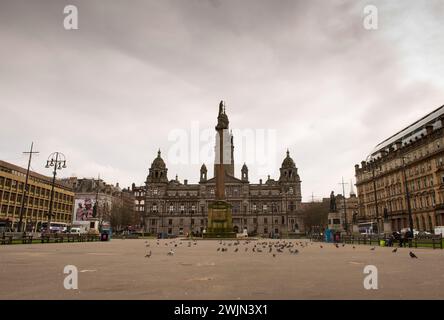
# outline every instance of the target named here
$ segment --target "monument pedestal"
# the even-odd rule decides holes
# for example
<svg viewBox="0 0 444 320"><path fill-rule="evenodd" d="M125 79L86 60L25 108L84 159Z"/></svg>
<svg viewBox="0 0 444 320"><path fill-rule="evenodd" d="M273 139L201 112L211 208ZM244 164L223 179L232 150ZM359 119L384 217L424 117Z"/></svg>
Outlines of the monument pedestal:
<svg viewBox="0 0 444 320"><path fill-rule="evenodd" d="M236 238L236 234L233 230L232 221L232 208L230 204L224 201L216 201L209 205L208 218L208 226L207 231L204 235L204 238Z"/></svg>
<svg viewBox="0 0 444 320"><path fill-rule="evenodd" d="M355 234L359 234L359 226L357 224L353 224L352 227L352 233Z"/></svg>
<svg viewBox="0 0 444 320"><path fill-rule="evenodd" d="M383 232L386 233L392 233L391 222L387 221L384 221L383 226Z"/></svg>

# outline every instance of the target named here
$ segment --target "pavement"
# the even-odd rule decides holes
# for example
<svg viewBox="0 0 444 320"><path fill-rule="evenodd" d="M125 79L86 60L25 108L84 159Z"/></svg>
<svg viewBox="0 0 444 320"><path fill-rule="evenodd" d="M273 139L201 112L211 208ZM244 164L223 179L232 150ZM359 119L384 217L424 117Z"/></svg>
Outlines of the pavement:
<svg viewBox="0 0 444 320"><path fill-rule="evenodd" d="M282 253L277 251L278 243L283 244L285 240L273 240L241 241L236 246L234 241L201 240L191 241L176 239L159 240L129 239L114 239L108 242L62 243L0 246L0 299L203 299L225 300L230 299L286 299L444 299L444 250L399 248L396 253L392 253L393 248L383 247L372 247L364 245L349 245L336 247L332 244L311 243L307 240L287 240ZM78 290L68 290L64 289L64 269L65 265L74 265L78 272ZM364 268L370 264L377 268L377 290L364 289ZM412 250L419 258L414 260L408 255ZM268 252L271 243L273 252ZM297 249L299 253L289 253Z"/></svg>

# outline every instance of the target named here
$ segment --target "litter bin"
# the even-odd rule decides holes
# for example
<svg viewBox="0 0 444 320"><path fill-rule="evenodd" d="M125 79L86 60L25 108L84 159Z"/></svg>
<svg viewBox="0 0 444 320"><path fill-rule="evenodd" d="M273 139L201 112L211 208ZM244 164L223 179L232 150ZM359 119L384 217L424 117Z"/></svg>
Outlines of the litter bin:
<svg viewBox="0 0 444 320"><path fill-rule="evenodd" d="M108 233L101 233L101 241L107 241L109 240L109 236Z"/></svg>
<svg viewBox="0 0 444 320"><path fill-rule="evenodd" d="M380 246L385 247L386 245L386 241L384 240L380 240Z"/></svg>

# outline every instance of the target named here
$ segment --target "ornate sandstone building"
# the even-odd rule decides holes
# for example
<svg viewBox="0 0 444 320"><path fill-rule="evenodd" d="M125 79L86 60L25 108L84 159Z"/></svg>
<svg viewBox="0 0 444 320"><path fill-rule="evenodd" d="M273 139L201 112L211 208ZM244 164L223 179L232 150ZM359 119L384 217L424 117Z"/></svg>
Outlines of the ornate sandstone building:
<svg viewBox="0 0 444 320"><path fill-rule="evenodd" d="M246 229L249 234L257 234L267 236L275 235L284 237L297 235L305 232L301 210L301 182L296 165L288 151L281 165L279 180L269 178L263 183L261 179L258 185L249 182L248 168L245 163L240 170L240 179L235 176L233 152L234 147L231 133L226 141L231 141L231 156L229 161L224 161L225 173L224 179L225 189L225 199L232 207L233 232L241 232ZM132 186L136 201L136 211L144 213L144 225L145 231L153 234L164 233L171 235L179 235L188 233L201 234L207 228L208 218L208 206L215 201L215 177L208 178L206 164L201 166L199 184L188 184L187 179L182 183L177 179L169 180L167 174L168 170L159 150L158 154L152 163L144 186ZM220 102L218 119L223 118L228 126L228 117L225 112L225 106Z"/></svg>
<svg viewBox="0 0 444 320"><path fill-rule="evenodd" d="M435 227L444 225L444 106L442 106L379 144L367 158L355 167L359 204L359 214L354 221L360 225L373 224L374 232L385 232L398 231L410 227L410 212L412 217L413 228L419 231L433 232Z"/></svg>

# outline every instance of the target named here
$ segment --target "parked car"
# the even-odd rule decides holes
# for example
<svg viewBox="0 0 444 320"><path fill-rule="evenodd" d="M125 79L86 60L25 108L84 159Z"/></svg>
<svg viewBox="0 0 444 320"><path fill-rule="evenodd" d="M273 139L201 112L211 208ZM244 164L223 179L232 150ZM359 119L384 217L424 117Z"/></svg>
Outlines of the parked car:
<svg viewBox="0 0 444 320"><path fill-rule="evenodd" d="M72 228L71 228L69 232L71 234L79 234L80 236L81 232L81 229L76 227Z"/></svg>

